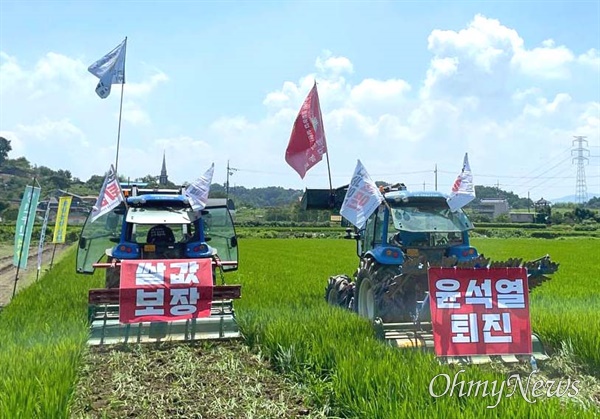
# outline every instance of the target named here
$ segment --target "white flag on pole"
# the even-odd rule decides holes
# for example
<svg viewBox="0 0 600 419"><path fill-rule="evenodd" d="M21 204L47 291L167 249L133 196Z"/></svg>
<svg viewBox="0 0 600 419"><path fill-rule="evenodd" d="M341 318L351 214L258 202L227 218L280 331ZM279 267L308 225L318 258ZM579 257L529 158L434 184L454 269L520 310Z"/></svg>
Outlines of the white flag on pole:
<svg viewBox="0 0 600 419"><path fill-rule="evenodd" d="M463 207L476 198L472 174L468 159L468 153L465 153L462 170L453 184L451 194L447 201L452 213Z"/></svg>
<svg viewBox="0 0 600 419"><path fill-rule="evenodd" d="M109 172L107 173L101 190L96 203L92 209L91 222L93 222L101 216L109 212L125 200L119 182L112 164L111 164Z"/></svg>
<svg viewBox="0 0 600 419"><path fill-rule="evenodd" d="M185 188L183 193L190 201L192 208L197 211L205 208L208 198L214 170L214 163L212 163L211 167L206 171L204 175L199 178Z"/></svg>
<svg viewBox="0 0 600 419"><path fill-rule="evenodd" d="M376 184L370 177L365 168L359 160L357 160L357 165L340 211L340 214L358 228L362 229L371 215L384 200L384 198Z"/></svg>
<svg viewBox="0 0 600 419"><path fill-rule="evenodd" d="M104 99L108 97L111 91L111 84L125 84L125 64L126 46L127 38L125 38L122 43L107 54L91 65L89 66L88 71L100 79L95 90L99 97Z"/></svg>

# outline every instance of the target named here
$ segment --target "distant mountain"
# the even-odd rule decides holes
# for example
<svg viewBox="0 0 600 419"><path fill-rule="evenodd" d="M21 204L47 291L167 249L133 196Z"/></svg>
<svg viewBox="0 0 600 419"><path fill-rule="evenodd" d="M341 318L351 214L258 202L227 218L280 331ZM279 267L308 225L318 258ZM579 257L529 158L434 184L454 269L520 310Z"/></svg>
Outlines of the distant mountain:
<svg viewBox="0 0 600 419"><path fill-rule="evenodd" d="M559 198L549 199L550 202L554 204L559 203L577 203L577 196L575 195L570 195L562 197ZM600 198L600 194L588 194L587 200L589 201L591 199L596 198Z"/></svg>

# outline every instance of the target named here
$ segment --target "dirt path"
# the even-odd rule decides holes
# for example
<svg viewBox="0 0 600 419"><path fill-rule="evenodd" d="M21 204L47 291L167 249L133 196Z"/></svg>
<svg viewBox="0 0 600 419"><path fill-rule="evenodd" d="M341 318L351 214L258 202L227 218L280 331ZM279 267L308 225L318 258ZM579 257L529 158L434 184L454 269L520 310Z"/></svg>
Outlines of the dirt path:
<svg viewBox="0 0 600 419"><path fill-rule="evenodd" d="M130 345L103 347L90 347L83 363L79 382L76 387L71 418L192 418L205 419L228 418L322 418L326 416L307 407L302 392L298 387L270 369L268 364L257 355L251 353L241 341L227 341L217 342L204 341L186 344Z"/></svg>
<svg viewBox="0 0 600 419"><path fill-rule="evenodd" d="M7 305L12 298L13 290L15 282L16 268L13 264L13 254L0 257L0 307ZM37 254L38 256L37 246L32 246L29 253L27 269L19 269L19 279L17 283L17 293L28 286L36 280L37 268ZM54 245L48 243L44 248L42 255L42 264L40 276L48 269L52 256ZM54 264L58 261L63 252L67 249L69 245L57 244L54 259Z"/></svg>

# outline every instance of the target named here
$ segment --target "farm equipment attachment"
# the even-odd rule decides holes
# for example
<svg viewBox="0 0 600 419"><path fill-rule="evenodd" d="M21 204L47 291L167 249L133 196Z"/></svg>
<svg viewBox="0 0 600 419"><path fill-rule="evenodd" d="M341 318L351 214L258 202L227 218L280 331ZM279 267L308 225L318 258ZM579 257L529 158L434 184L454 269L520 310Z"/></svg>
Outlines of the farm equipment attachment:
<svg viewBox="0 0 600 419"><path fill-rule="evenodd" d="M469 268L475 271L484 268L526 268L527 276L526 284L529 291L551 278L547 277L559 268L548 255L524 263L522 259L509 259L505 261L493 261L478 252L469 242L469 231L475 227L462 210L451 212L444 194L437 192L409 192L402 183L380 188L385 200L368 219L363 229L347 228L345 238L356 240L359 265L352 279L347 275L337 275L329 278L325 291L325 299L329 304L350 310L372 321L376 335L392 346L403 348L416 348L429 351L434 351L434 339L428 273L429 268ZM522 361L533 356L538 360L548 358L542 343L536 334L532 333L532 354L520 355L506 355L439 356L440 363L486 363L496 359L506 362ZM341 208L348 186L331 191L327 189L307 189L302 198L302 209L336 210Z"/></svg>
<svg viewBox="0 0 600 419"><path fill-rule="evenodd" d="M82 230L77 257L77 273L92 275L97 268L105 269L105 288L90 289L88 297L88 316L90 324L89 345L213 339L232 339L240 337L232 300L241 298L241 285L225 285L225 273L238 269L238 256L237 239L231 215L225 199L209 199L205 209L195 211L180 189L141 189L134 186L123 190L125 201L111 211L91 222L91 213ZM105 256L107 262L99 262Z"/></svg>

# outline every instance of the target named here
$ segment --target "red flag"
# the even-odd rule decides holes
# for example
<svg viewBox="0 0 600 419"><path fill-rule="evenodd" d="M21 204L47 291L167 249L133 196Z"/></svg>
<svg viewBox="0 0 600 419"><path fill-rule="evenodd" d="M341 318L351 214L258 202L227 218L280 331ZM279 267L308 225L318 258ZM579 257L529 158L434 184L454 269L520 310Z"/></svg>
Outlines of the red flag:
<svg viewBox="0 0 600 419"><path fill-rule="evenodd" d="M327 152L326 140L324 130L316 82L306 98L299 112L295 121L286 151L285 160L303 179L309 169L322 160L322 156Z"/></svg>

